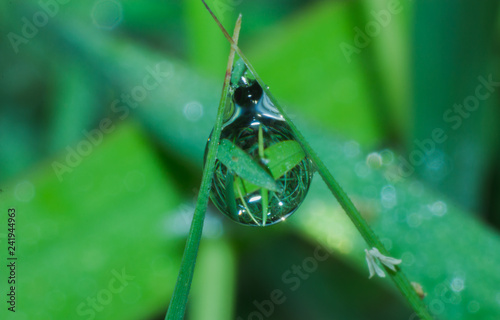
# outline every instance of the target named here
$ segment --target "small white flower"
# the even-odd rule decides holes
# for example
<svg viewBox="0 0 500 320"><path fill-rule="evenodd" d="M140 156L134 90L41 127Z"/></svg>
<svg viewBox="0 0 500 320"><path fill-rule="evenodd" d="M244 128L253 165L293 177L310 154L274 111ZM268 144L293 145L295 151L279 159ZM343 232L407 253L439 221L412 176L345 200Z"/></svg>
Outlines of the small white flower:
<svg viewBox="0 0 500 320"><path fill-rule="evenodd" d="M369 274L369 278L372 278L376 273L379 277L384 278L385 274L383 270L376 261L377 260L390 269L396 273L395 265L401 264L402 260L401 259L397 259L390 257L388 257L380 253L378 249L375 247L369 250L365 249L366 257L366 261L368 265L370 276Z"/></svg>

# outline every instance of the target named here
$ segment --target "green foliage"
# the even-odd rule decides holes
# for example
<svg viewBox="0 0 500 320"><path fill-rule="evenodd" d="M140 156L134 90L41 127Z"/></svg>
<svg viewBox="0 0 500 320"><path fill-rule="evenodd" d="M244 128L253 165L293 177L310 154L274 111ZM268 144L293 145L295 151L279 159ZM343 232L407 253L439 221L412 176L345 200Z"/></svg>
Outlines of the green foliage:
<svg viewBox="0 0 500 320"><path fill-rule="evenodd" d="M113 29L97 28L91 17L95 2L69 2L15 54L6 36L0 44L1 66L0 153L0 215L13 205L19 211L19 310L14 317L0 308L0 318L75 319L78 305L107 288L115 270L125 269L136 278L96 315L96 319L154 319L164 316L181 259L191 209L192 189L198 187L205 145L214 123L228 46L199 2L148 1L122 2L123 20ZM442 113L471 94L478 76L495 70L497 63L494 22L498 10L491 0L488 4L401 2L405 9L349 63L338 46L342 42L353 44L356 26L362 28L387 4L381 1L342 2L246 1L226 12L224 24L229 27L238 11L244 12L243 49L299 128L394 257L404 259L401 268L411 281L420 282L426 295L423 301L437 319L499 319L498 291L500 256L498 231L478 218L491 205L485 193L498 204L498 146L496 98L486 101L458 131L450 131L445 150L460 151L443 158L453 165L444 186L417 180L418 172L400 181L392 180L402 150L414 151L411 136L427 138L429 129L442 125ZM316 178L302 207L287 222L262 230L235 225L208 211L205 229L206 237L201 244L187 318L228 320L254 312L253 300L262 301L275 289L283 290L287 301L276 307L272 319L410 319L411 314L389 281L369 280L364 255L365 242L320 179ZM59 183L51 162L65 162L68 147L74 148L108 116L116 127ZM38 1L0 2L0 24L5 32L21 33L22 17L30 19L40 8ZM302 265L320 245L332 254L294 290L281 277L295 265ZM120 96L130 94L159 63L161 71L170 74L137 105L128 107ZM5 259L5 231L0 231L0 258ZM187 113L192 105L201 107L201 115ZM370 154L381 161L373 165L366 157ZM478 208L466 212L458 202ZM0 277L6 279L6 268L1 268ZM120 110L111 107L118 98Z"/></svg>
<svg viewBox="0 0 500 320"><path fill-rule="evenodd" d="M44 163L2 187L0 210L7 213L7 207L14 207L17 212L16 248L18 256L17 311L13 314L2 308L0 312L3 319L16 319L21 316L40 319L52 317L56 319L88 317L93 313L98 318L146 318L154 315L172 292L172 287L158 284L174 283L183 239L170 232L166 223L172 215L164 215L179 205L179 195L169 173L164 170L144 135L136 125L127 124L121 126L76 167L59 181L53 170L51 161ZM63 163L67 155L63 153L52 160ZM123 285L115 274L126 274ZM100 312L92 308L92 300L96 302ZM2 240L2 259L7 248ZM115 289L109 301L105 295ZM105 303L98 297L104 291ZM2 276L8 277L3 267Z"/></svg>
<svg viewBox="0 0 500 320"><path fill-rule="evenodd" d="M278 187L272 176L268 173L244 151L227 139L222 139L220 143L220 152L218 156L218 159L237 175L242 178L248 181L255 186L275 191L278 191ZM250 191L246 190L248 194ZM234 187L238 189L238 186ZM250 184L248 187L251 188Z"/></svg>

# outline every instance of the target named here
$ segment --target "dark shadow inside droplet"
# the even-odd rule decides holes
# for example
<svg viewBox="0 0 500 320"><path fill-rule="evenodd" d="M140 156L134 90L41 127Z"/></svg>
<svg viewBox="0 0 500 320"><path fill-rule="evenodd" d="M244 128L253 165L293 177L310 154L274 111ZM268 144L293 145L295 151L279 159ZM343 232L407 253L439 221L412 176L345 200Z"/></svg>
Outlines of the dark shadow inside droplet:
<svg viewBox="0 0 500 320"><path fill-rule="evenodd" d="M255 80L251 85L247 86L241 86L236 89L234 93L233 98L234 102L240 106L245 107L249 107L249 106L257 104L262 96L263 91L259 84Z"/></svg>

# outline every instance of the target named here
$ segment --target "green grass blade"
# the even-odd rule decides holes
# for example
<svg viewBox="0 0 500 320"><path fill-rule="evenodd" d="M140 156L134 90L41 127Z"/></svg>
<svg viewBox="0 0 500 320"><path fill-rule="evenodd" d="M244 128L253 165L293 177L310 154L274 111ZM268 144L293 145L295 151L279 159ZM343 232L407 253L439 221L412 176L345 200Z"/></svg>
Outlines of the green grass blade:
<svg viewBox="0 0 500 320"><path fill-rule="evenodd" d="M267 162L267 166L273 178L277 180L301 162L305 157L304 151L298 142L291 140L287 140L275 144L262 151L264 155L263 157ZM244 195L249 194L259 189L260 187L247 181L240 179L239 178L234 186L235 190L239 188L244 191Z"/></svg>
<svg viewBox="0 0 500 320"><path fill-rule="evenodd" d="M168 320L182 320L184 316L196 262L197 255L202 233L205 215L208 203L208 199L215 167L215 163L220 135L222 130L223 116L229 90L229 85L232 67L235 54L233 48L231 48L228 61L219 108L218 109L215 126L210 141L206 164L203 174L201 185L191 226L189 233L173 295L165 319ZM241 21L241 14L236 23L234 34L234 40L237 44Z"/></svg>
<svg viewBox="0 0 500 320"><path fill-rule="evenodd" d="M277 100L272 94L269 89L258 75L249 61L229 35L217 18L204 1L202 0L210 13L234 49L245 63L271 101L291 127L299 142L316 167L323 180L349 217L365 240L369 247L376 247L383 255L390 256L387 250L359 212L350 199L341 187L323 162L302 135L290 118L284 111ZM393 280L398 288L421 319L433 319L425 305L412 286L410 282L400 268L397 268L398 272L394 272L389 269L384 267L389 275Z"/></svg>
<svg viewBox="0 0 500 320"><path fill-rule="evenodd" d="M237 218L238 213L237 212L236 200L234 185L234 179L235 179L234 175L230 172L228 172L226 176L225 186L225 192L226 200L230 214L235 218Z"/></svg>
<svg viewBox="0 0 500 320"><path fill-rule="evenodd" d="M264 226L266 225L268 210L268 199L269 191L266 189L262 188L261 190L262 214L262 225Z"/></svg>
<svg viewBox="0 0 500 320"><path fill-rule="evenodd" d="M293 140L288 140L275 144L271 146L265 150L265 158L269 161L268 164L270 170L273 176L273 178L278 179L282 177L286 173L292 169L297 165L305 158L305 154L302 148L299 143Z"/></svg>
<svg viewBox="0 0 500 320"><path fill-rule="evenodd" d="M323 180L363 237L370 248L373 247L377 248L383 255L390 256L390 254L354 205L349 197L341 187L323 162L305 139L289 117L284 111L260 77L256 73L252 66L248 65L249 69L254 75L261 86L272 102L283 116L292 129L299 142L315 165ZM384 267L398 288L421 319L433 319L429 313L425 305L414 289L404 273L397 267L398 272L394 272ZM248 64L247 59L237 50L236 50L242 59Z"/></svg>
<svg viewBox="0 0 500 320"><path fill-rule="evenodd" d="M234 314L236 295L237 257L236 251L233 247L230 239L225 237L214 239L204 239L203 245L200 248L198 256L198 269L193 280L193 284L189 307L189 320L235 320Z"/></svg>
<svg viewBox="0 0 500 320"><path fill-rule="evenodd" d="M218 159L226 166L237 175L253 184L263 188L275 191L278 191L278 187L272 176L267 172L244 151L229 140L224 139L220 141Z"/></svg>

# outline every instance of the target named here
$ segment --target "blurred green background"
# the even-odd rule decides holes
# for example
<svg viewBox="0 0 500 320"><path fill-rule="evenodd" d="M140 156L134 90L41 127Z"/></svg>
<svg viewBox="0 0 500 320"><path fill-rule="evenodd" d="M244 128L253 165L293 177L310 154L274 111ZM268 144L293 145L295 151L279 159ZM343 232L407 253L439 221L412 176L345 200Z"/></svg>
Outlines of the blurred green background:
<svg viewBox="0 0 500 320"><path fill-rule="evenodd" d="M0 247L1 319L163 319L173 290L200 181L204 147L215 118L229 46L200 1L92 1L46 0L0 2L0 100ZM436 319L500 319L500 179L499 100L499 9L496 1L399 1L207 0L229 31L240 11L244 15L239 44L259 73L368 220L394 257L401 257L409 279L422 285L426 304ZM209 208L186 319L196 320L255 319L417 319L389 279L369 279L364 257L365 244L317 175L305 203L292 217L278 225L261 229L239 226L225 218L213 207ZM16 208L16 314L7 311L7 208ZM318 249L329 251L329 255L318 260ZM281 291L280 303L269 302Z"/></svg>

